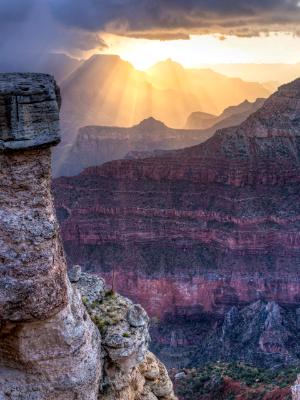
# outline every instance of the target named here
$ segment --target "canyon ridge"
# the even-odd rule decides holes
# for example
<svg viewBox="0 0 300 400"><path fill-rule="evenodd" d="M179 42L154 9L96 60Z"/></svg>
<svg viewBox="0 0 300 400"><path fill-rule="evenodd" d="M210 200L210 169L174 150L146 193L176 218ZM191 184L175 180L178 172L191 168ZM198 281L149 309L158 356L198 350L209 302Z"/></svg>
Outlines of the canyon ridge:
<svg viewBox="0 0 300 400"><path fill-rule="evenodd" d="M300 138L300 79L282 87L265 102L263 106L239 126L220 130L211 138L200 145L147 158L116 161L89 168L75 177L61 178L54 181L55 202L69 265L80 264L86 271L102 275L110 282L113 274L117 290L145 306L152 319L153 348L170 367L202 365L211 361L241 361L264 367L295 365L300 359L299 334L300 318L299 297L300 283L298 274L300 246L299 226Z"/></svg>

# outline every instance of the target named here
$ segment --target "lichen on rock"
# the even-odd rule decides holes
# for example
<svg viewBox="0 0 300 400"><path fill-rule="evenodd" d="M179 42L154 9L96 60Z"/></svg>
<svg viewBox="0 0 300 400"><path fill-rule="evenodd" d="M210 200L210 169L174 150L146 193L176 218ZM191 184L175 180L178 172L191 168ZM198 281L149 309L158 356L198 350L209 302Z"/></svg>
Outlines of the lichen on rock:
<svg viewBox="0 0 300 400"><path fill-rule="evenodd" d="M150 339L149 332L149 317L143 308L139 305L134 304L128 299L108 289L102 279L82 272L80 276L73 284L80 291L83 301L92 320L97 326L101 334L102 342L104 366L102 387L100 393L100 399L107 400L153 400L157 399L172 400L176 398L173 391L173 386L166 369L148 349ZM70 271L69 275L74 276L74 271Z"/></svg>

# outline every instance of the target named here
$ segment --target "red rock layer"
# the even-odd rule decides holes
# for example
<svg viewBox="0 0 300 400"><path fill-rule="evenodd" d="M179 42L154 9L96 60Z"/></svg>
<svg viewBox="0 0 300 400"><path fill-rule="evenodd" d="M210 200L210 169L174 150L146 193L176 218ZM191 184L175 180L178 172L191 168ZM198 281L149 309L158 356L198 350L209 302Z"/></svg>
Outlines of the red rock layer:
<svg viewBox="0 0 300 400"><path fill-rule="evenodd" d="M221 130L204 144L152 158L111 162L100 167L91 167L76 177L57 179L54 184L57 209L69 263L81 263L85 268L109 277L115 268L118 289L143 304L153 317L204 312L221 314L234 305L244 305L260 299L271 300L293 307L299 303L300 231L300 79L283 87L266 102L263 107L238 127Z"/></svg>

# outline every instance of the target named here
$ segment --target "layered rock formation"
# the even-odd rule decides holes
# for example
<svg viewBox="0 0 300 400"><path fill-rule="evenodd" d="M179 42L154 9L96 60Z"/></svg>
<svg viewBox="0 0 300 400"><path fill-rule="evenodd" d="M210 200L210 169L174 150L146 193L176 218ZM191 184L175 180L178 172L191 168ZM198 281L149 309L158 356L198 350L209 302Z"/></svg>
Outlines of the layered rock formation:
<svg viewBox="0 0 300 400"><path fill-rule="evenodd" d="M108 369L107 360L110 359L110 368L117 383L126 379L117 361L131 362L126 371L139 370L138 388L127 376L129 390L124 400L153 399L159 398L174 399L172 385L165 370L156 359L147 354L148 334L148 318L140 306L136 306L124 298L118 301L126 304L129 322L114 321L113 328L101 339L101 335L82 302L80 293L76 286L70 284L50 191L50 147L59 142L59 110L60 100L59 91L52 77L40 74L0 74L0 187L0 334L0 398L6 400L95 399L111 399L101 393ZM126 328L133 325L130 350L125 342L118 342L118 334L122 331L121 322ZM102 281L85 278L94 289L95 300L100 302L105 289ZM153 391L144 371L151 368L151 363L156 363L159 372L153 380ZM118 308L115 301L104 309L109 315L111 308ZM98 319L104 314L104 310L99 310Z"/></svg>
<svg viewBox="0 0 300 400"><path fill-rule="evenodd" d="M204 360L199 356L195 357L195 350L211 329L217 341L226 315L234 305L239 309L258 301L275 302L289 314L299 307L300 283L298 273L300 249L299 233L300 129L300 79L283 87L266 101L264 106L238 127L221 130L206 142L197 146L144 159L115 161L99 167L89 168L76 177L57 179L54 185L57 209L62 228L62 234L70 263L80 263L88 270L102 274L109 279L114 266L116 288L142 304L157 321L157 326L154 330L155 348L172 364L189 364L192 353L194 362ZM268 360L275 359L283 364L293 362L287 355L292 353L292 360L298 360L300 354L294 344L298 337L294 329L290 329L280 339L275 335L267 347L256 341L257 364L270 365ZM237 356L232 353L217 353L212 349L207 354L206 361L221 356L226 360ZM168 360L169 353L176 354L176 361ZM252 322L246 318L245 325ZM258 328L257 337L262 333Z"/></svg>
<svg viewBox="0 0 300 400"><path fill-rule="evenodd" d="M250 114L258 110L264 103L265 99L258 99L253 103L246 101L237 106L228 107L220 116L212 116L209 120L207 119L210 114L206 114L205 124L199 122L199 113L195 113L191 115L187 124L186 129L173 129L168 127L163 123L152 118L148 118L137 125L130 128L91 126L80 128L75 141L72 146L67 148L61 162L56 160L53 167L55 176L70 176L78 174L88 167L101 165L106 162L124 158L141 158L149 157L159 151L173 150L187 147L202 143L212 136L218 129L226 127L238 125L248 118Z"/></svg>
<svg viewBox="0 0 300 400"><path fill-rule="evenodd" d="M229 362L242 362L246 364L267 368L299 365L299 357L300 351L299 342L300 338L299 331L299 307L295 310L290 307L282 307L273 302L265 302L260 300L245 307L232 306L224 315L197 313L190 315L192 311L187 309L187 315L169 316L158 323L154 324L152 334L153 342L153 351L161 356L168 365L177 367L206 365L207 361L216 363L223 359Z"/></svg>
<svg viewBox="0 0 300 400"><path fill-rule="evenodd" d="M163 123L152 118L148 118L137 125L130 128L91 126L84 127L80 129L75 142L66 152L61 165L58 161L54 166L54 172L56 176L70 176L75 175L83 171L87 167L99 165L112 160L123 159L128 153L143 152L151 152L158 149L170 150L182 148L203 142L212 136L213 132L210 129L209 132L196 130L172 129L168 127Z"/></svg>

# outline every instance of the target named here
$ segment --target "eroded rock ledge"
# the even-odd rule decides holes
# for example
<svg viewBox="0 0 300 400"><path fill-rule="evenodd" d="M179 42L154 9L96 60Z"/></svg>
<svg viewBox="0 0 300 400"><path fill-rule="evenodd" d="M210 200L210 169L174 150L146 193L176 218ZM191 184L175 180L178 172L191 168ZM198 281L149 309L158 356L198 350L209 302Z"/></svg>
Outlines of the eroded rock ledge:
<svg viewBox="0 0 300 400"><path fill-rule="evenodd" d="M85 273L81 273L80 268L77 267L71 271L70 276L74 288L79 289L84 303L89 314L101 333L103 354L103 376L100 389L100 399L107 400L175 400L172 383L164 366L153 354L148 351L149 337L149 318L143 308L139 305L133 304L130 300L119 295L106 288L105 282L100 278Z"/></svg>
<svg viewBox="0 0 300 400"><path fill-rule="evenodd" d="M78 273L78 284L70 284L50 190L50 147L59 142L59 113L60 101L59 90L51 76L40 74L0 74L0 383L0 400L47 400L148 399L174 399L172 385L164 368L147 350L148 340L148 318L142 308L116 295L112 299L106 298L104 282ZM107 323L113 310L122 310L111 326ZM78 288L82 291L89 313L83 304ZM86 290L90 288L98 288L98 292ZM105 321L104 327L98 323L101 319Z"/></svg>

